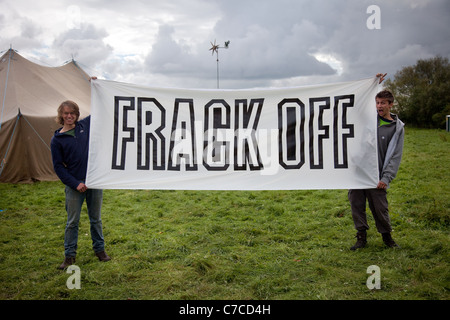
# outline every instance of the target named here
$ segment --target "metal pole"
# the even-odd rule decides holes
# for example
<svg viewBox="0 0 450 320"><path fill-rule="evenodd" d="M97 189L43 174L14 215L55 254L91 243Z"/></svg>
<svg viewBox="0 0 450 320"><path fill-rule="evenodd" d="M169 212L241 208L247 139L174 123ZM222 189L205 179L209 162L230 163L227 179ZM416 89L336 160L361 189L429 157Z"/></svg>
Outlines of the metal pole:
<svg viewBox="0 0 450 320"><path fill-rule="evenodd" d="M225 42L225 46L223 47L218 46L220 45L216 45L216 41L214 41L214 43L211 42L212 47L208 50L212 51L212 56L216 51L217 59L216 61L217 65L217 88L219 89L220 86L219 85L219 49L222 48L228 49L230 41Z"/></svg>
<svg viewBox="0 0 450 320"><path fill-rule="evenodd" d="M217 87L219 90L219 52L218 54L219 50L216 51L217 55Z"/></svg>

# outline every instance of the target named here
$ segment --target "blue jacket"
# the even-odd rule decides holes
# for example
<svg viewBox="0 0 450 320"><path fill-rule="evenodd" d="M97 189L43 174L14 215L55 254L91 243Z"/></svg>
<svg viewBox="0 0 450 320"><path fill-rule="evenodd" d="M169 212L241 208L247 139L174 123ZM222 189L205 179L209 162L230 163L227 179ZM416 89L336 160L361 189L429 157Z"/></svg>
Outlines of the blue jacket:
<svg viewBox="0 0 450 320"><path fill-rule="evenodd" d="M54 170L61 181L66 185L76 190L76 189L80 182L84 182L86 177L88 160L89 146L90 120L90 115L84 119L76 123L75 130L75 137L65 133L60 133L61 128L55 131L55 133L51 141L51 150Z"/></svg>

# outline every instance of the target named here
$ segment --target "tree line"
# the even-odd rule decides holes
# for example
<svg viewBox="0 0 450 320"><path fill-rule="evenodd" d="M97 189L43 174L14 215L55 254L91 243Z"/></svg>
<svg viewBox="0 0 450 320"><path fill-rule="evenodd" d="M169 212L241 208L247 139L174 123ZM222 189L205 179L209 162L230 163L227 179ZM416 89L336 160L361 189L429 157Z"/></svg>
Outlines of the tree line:
<svg viewBox="0 0 450 320"><path fill-rule="evenodd" d="M412 66L408 66L403 68L395 74L393 79L388 79L385 83L385 87L393 93L396 99L393 110L399 117L403 121L408 125L425 128L445 128L446 119L446 115L450 115L450 68L449 59L439 56L430 59L418 60L416 64Z"/></svg>

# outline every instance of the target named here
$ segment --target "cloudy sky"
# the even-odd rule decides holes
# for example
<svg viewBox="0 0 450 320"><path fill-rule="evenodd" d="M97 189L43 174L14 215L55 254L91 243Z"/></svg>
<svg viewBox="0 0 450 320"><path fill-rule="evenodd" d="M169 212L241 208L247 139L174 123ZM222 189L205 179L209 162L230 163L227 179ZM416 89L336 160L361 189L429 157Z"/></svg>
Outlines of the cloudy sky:
<svg viewBox="0 0 450 320"><path fill-rule="evenodd" d="M209 50L214 41L223 48L225 41L230 41L229 49L219 48L219 76L221 89L235 89L263 87L283 87L353 80L370 77L379 72L387 72L391 77L402 67L415 64L418 59L426 59L439 55L450 58L450 33L448 19L450 15L450 0L205 0L97 0L60 1L40 0L0 0L0 50L2 54L11 47L28 59L47 66L58 66L73 58L90 74L106 79L154 86L217 89L217 56Z"/></svg>

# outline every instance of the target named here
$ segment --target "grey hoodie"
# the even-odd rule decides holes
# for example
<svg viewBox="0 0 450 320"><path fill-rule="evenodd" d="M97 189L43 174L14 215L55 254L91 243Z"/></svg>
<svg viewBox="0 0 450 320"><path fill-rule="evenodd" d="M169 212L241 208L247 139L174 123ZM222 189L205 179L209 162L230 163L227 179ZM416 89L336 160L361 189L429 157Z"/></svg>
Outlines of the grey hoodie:
<svg viewBox="0 0 450 320"><path fill-rule="evenodd" d="M379 140L378 142L379 148L383 149L379 153L379 164L383 164L380 170L380 180L389 186L390 182L394 179L398 171L400 164L402 156L404 140L404 124L396 115L392 114L391 115L394 120L395 128L388 129L390 125L378 127L378 139L380 139L380 133L385 130L395 130L388 144L384 146ZM378 116L376 120L379 120ZM383 153L384 155L384 160L383 157Z"/></svg>

